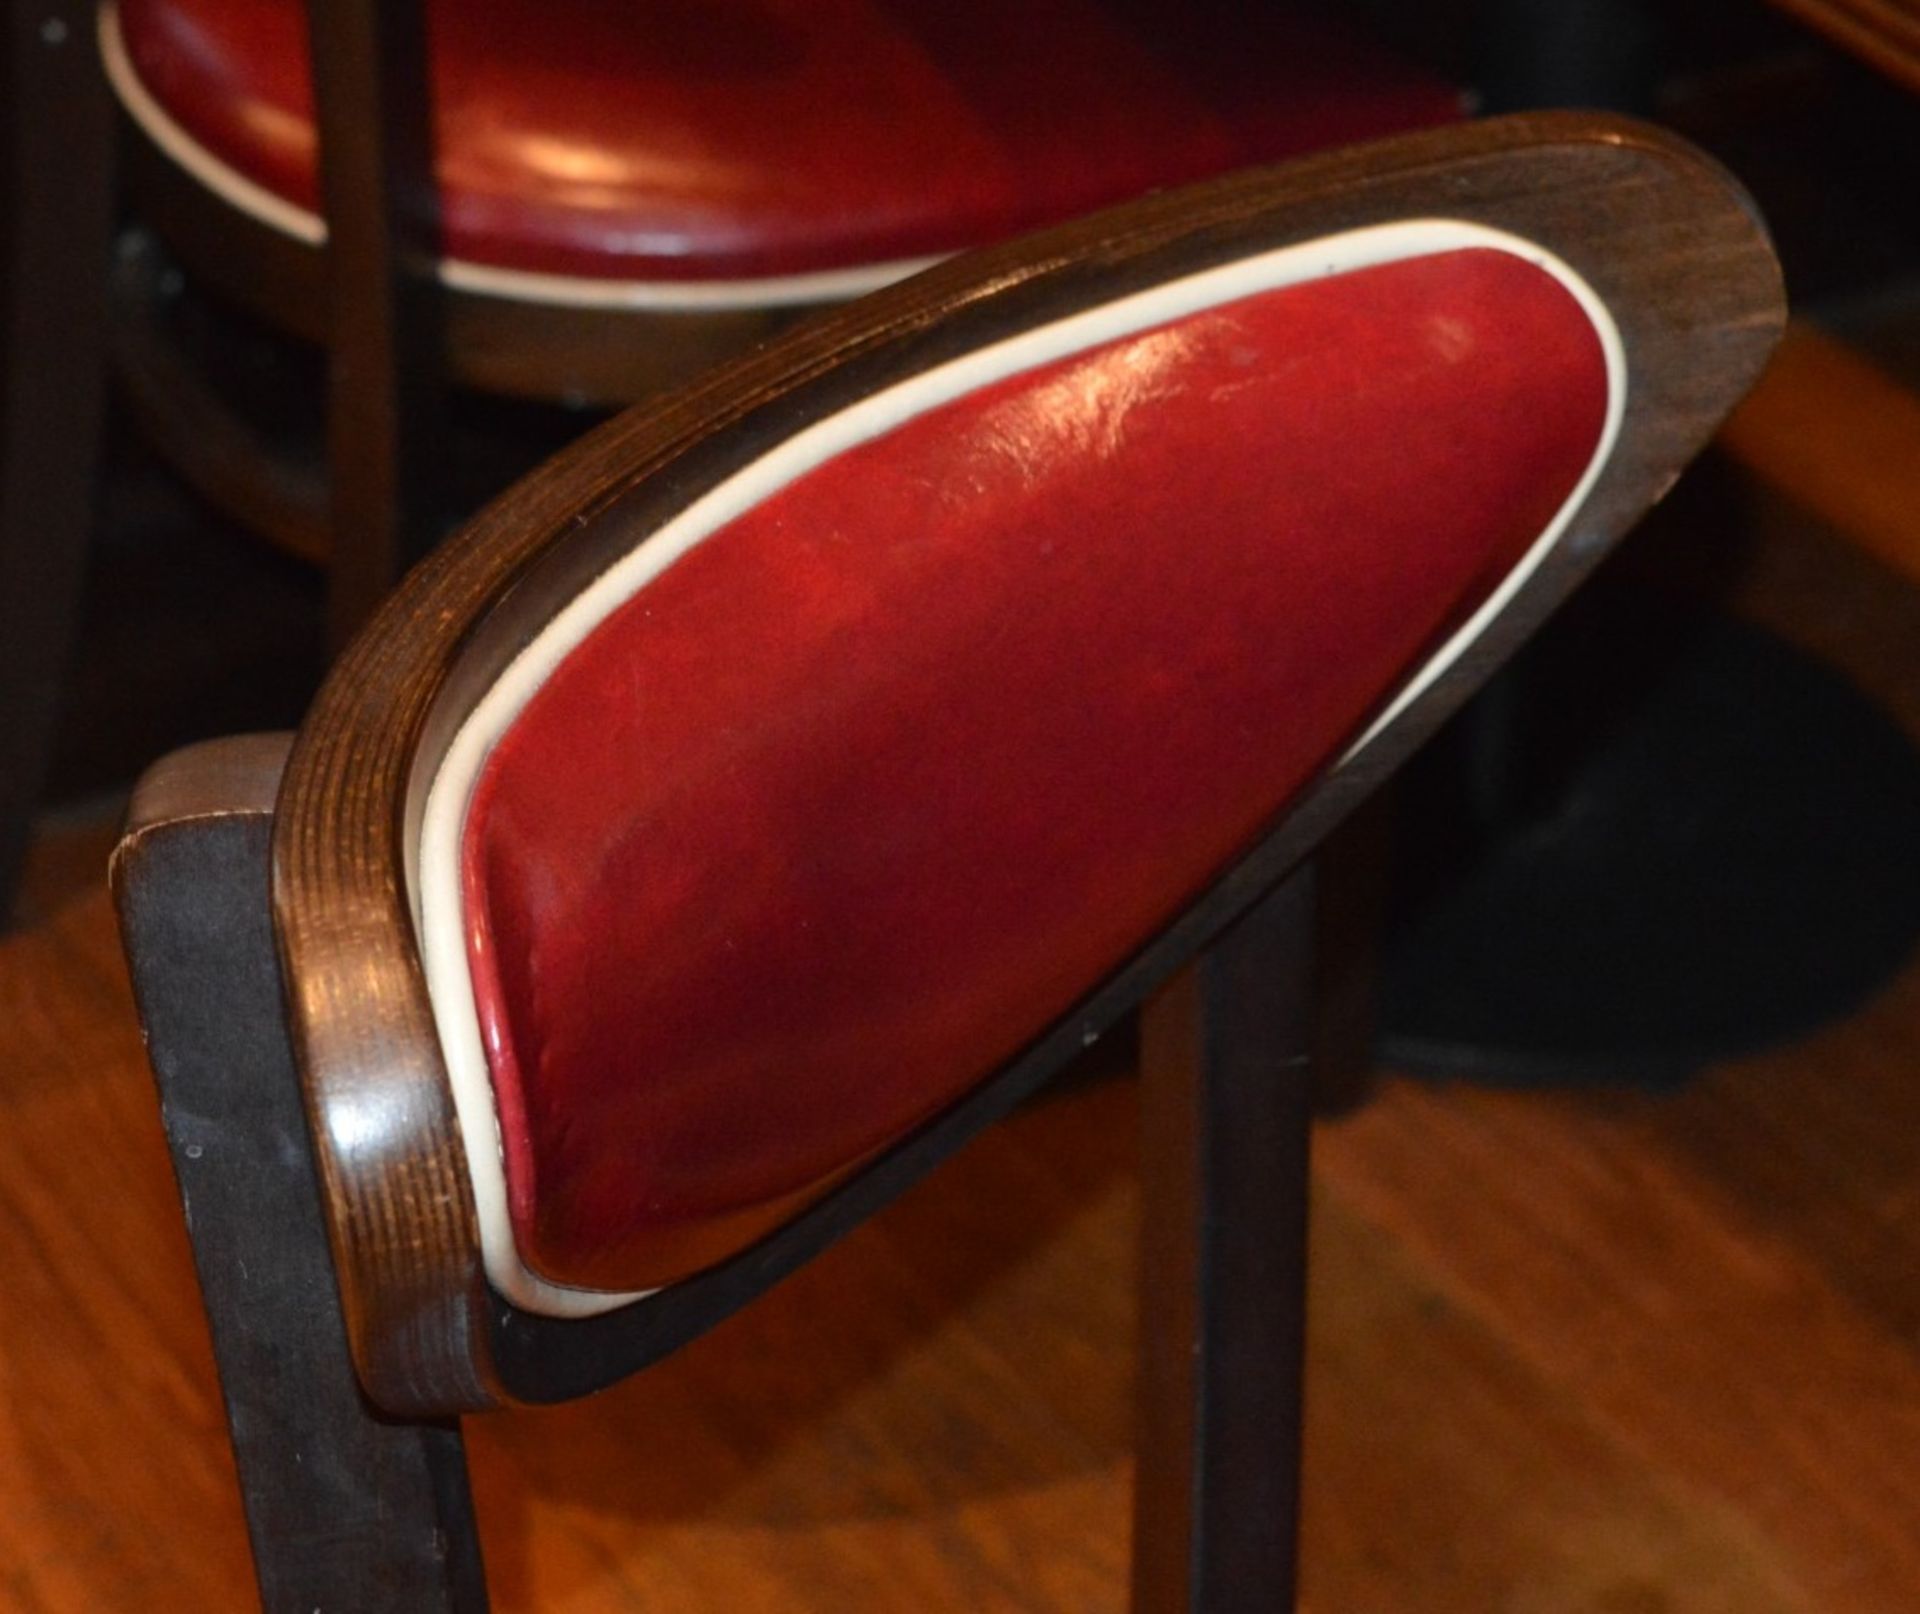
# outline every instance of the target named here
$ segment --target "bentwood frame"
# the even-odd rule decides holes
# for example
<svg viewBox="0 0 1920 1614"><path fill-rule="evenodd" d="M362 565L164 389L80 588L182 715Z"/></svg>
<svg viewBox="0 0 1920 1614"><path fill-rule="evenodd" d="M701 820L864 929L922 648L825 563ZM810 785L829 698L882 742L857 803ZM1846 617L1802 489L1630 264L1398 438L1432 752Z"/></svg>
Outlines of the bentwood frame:
<svg viewBox="0 0 1920 1614"><path fill-rule="evenodd" d="M1216 1349L1228 1329L1250 1330L1297 1367L1299 1198L1304 1182L1304 1084L1248 1075L1304 1062L1305 888L1287 880L1331 829L1480 683L1666 489L1759 372L1783 319L1777 269L1751 207L1712 163L1652 130L1618 121L1551 114L1475 125L1342 153L1149 199L996 251L960 259L821 319L664 402L617 419L512 492L418 568L337 668L285 763L272 745L204 753L149 781L117 861L117 887L210 1307L242 1462L273 1397L247 1385L261 1367L257 1331L277 1315L349 1407L362 1391L389 1421L366 1419L367 1460L447 1539L470 1527L456 1436L438 1421L467 1411L581 1395L636 1370L710 1326L827 1245L1008 1109L1198 957L1196 983L1164 997L1149 1047L1160 1114L1242 1118L1234 1131L1286 1150L1290 1166L1235 1215L1280 1232L1254 1249L1209 1244L1201 1208L1255 1193L1260 1163L1219 1154L1219 1126L1161 1126L1166 1154L1149 1164L1149 1250L1160 1285L1145 1319L1203 1347L1149 1354L1141 1494L1177 1498L1140 1544L1139 1597L1151 1608L1270 1606L1287 1556L1283 1530L1235 1542L1230 1511L1208 1511L1225 1487L1267 1486L1283 1512L1291 1473L1286 1394L1228 1371ZM581 1321L530 1315L487 1286L467 1168L415 941L407 868L424 786L461 715L545 620L644 534L798 425L992 340L1237 256L1389 221L1435 217L1495 228L1537 245L1583 276L1616 322L1625 356L1626 414L1611 454L1552 550L1480 637L1356 756L1319 777L1237 866L1018 1057L926 1127L744 1254L638 1304ZM298 1480L248 1482L252 1529L269 1599L331 1573L315 1545L295 1570L270 1565L275 1531L299 1531ZM1250 1406L1277 1430L1266 1454L1213 1455L1236 1470L1192 1476L1193 1417ZM477 1557L425 1548L416 1541L417 1607L476 1607ZM253 1323L231 1308L231 1253L247 1244L298 1277ZM224 1089L236 1123L223 1179L211 1179L204 1117ZM233 1207L271 1177L291 1222L271 1232ZM313 1163L285 1158L303 1104ZM1284 970L1291 987L1263 1001L1251 985Z"/></svg>

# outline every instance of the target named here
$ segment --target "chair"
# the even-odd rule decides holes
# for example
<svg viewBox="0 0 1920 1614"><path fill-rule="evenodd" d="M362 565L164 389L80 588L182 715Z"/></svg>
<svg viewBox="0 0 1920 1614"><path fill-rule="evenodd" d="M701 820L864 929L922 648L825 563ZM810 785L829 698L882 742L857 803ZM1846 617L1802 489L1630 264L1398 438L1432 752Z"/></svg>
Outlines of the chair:
<svg viewBox="0 0 1920 1614"><path fill-rule="evenodd" d="M1761 366L1782 320L1778 275L1757 219L1720 170L1664 135L1627 123L1558 114L1459 127L1167 193L935 269L823 318L575 445L421 564L344 656L299 736L214 743L161 763L142 784L113 866L117 899L220 1364L266 1607L473 1610L485 1599L455 1417L584 1394L647 1365L765 1290L1033 1091L1085 1045L1145 1004L1146 1220L1135 1606L1151 1611L1271 1608L1290 1598L1305 1181L1310 853L1669 486Z"/></svg>
<svg viewBox="0 0 1920 1614"><path fill-rule="evenodd" d="M806 309L846 299L940 255L1064 219L1158 186L1459 116L1459 94L1440 80L1292 7L1140 0L1033 0L953 9L927 0L649 4L642 15L588 0L419 3L342 0L309 10L297 0L17 0L7 11L16 48L0 57L23 224L9 285L11 334L0 516L0 901L4 910L44 763L73 610L95 453L110 168L101 95L86 69L94 36L120 107L130 217L112 253L110 341L124 396L146 435L216 506L326 571L336 648L473 497L452 478L444 383L560 403L622 405L729 356ZM310 390L298 369L237 398L208 372L250 326L196 343L189 313L219 306L311 343L326 355L324 456L266 416L281 394Z"/></svg>

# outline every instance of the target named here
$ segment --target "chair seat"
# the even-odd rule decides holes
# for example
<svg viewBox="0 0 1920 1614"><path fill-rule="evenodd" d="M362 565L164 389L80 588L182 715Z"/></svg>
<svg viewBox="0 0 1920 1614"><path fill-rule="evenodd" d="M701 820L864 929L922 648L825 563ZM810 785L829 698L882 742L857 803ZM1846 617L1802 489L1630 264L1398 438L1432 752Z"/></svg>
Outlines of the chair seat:
<svg viewBox="0 0 1920 1614"><path fill-rule="evenodd" d="M1270 6L1153 0L703 0L446 0L430 13L444 235L451 260L505 273L679 285L801 277L802 295L854 293L920 259L999 239L1144 191L1245 164L1443 121L1460 113L1456 91L1329 21ZM107 58L123 103L164 149L236 204L280 227L320 239L306 13L299 0L118 0L102 17Z"/></svg>
<svg viewBox="0 0 1920 1614"><path fill-rule="evenodd" d="M558 1283L615 1291L670 1281L741 1248L1010 1058L1159 931L1372 725L1414 672L1458 653L1496 590L1540 545L1600 444L1610 387L1597 329L1564 284L1514 252L1446 250L1241 297L1002 378L964 371L964 393L860 441L911 406L891 399L818 441L855 440L702 537L692 518L642 545L572 625L510 672L470 721L435 782L422 897L431 976L456 1077L492 1090L472 1151L503 1149L514 1241L530 1269Z"/></svg>

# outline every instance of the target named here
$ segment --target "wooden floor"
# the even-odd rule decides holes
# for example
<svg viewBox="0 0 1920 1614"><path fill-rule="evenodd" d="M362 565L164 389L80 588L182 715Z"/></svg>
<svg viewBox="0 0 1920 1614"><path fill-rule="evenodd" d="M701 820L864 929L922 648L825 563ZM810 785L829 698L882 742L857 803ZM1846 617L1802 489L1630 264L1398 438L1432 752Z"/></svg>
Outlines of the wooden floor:
<svg viewBox="0 0 1920 1614"><path fill-rule="evenodd" d="M1920 1607L1920 965L1853 1019L1799 1046L1712 1072L1679 1093L1521 1094L1393 1081L1318 1138L1304 1596L1319 1614L1807 1614L1909 1614ZM553 1611L1119 1610L1124 1604L1135 1195L1130 1087L1109 1080L1034 1106L775 1295L649 1375L589 1404L479 1422L472 1459L499 1608ZM98 870L107 829L79 824L48 835L35 872L35 922L0 943L0 1253L0 1611L242 1610L250 1591L238 1506L182 1232ZM1920 734L1920 600L1877 566L1801 526L1766 543L1742 585L1747 609L1829 649Z"/></svg>

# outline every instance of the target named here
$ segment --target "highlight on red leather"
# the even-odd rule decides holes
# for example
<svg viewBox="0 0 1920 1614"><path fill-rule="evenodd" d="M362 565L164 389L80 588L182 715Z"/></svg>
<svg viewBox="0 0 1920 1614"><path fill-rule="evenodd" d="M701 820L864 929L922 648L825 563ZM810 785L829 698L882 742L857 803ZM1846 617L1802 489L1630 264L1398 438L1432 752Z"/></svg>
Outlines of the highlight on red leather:
<svg viewBox="0 0 1920 1614"><path fill-rule="evenodd" d="M425 955L474 1172L490 1276L520 1303L567 1314L672 1281L736 1253L951 1103L1062 1015L1164 926L1474 633L1545 551L1618 422L1618 339L1572 274L1474 226L1427 222L1288 249L1010 340L813 425L649 538L550 627L468 718L432 789L419 873ZM1330 256L1369 266L1314 280Z"/></svg>
<svg viewBox="0 0 1920 1614"><path fill-rule="evenodd" d="M1323 14L1219 0L654 0L640 7L579 0L428 0L443 227L448 257L473 267L598 280L677 283L848 274L992 242L1144 192L1241 166L1446 121L1461 113L1458 91ZM121 101L160 146L234 204L309 240L321 235L304 0L117 0L103 12L103 49ZM795 288L814 297L837 289L832 279Z"/></svg>

